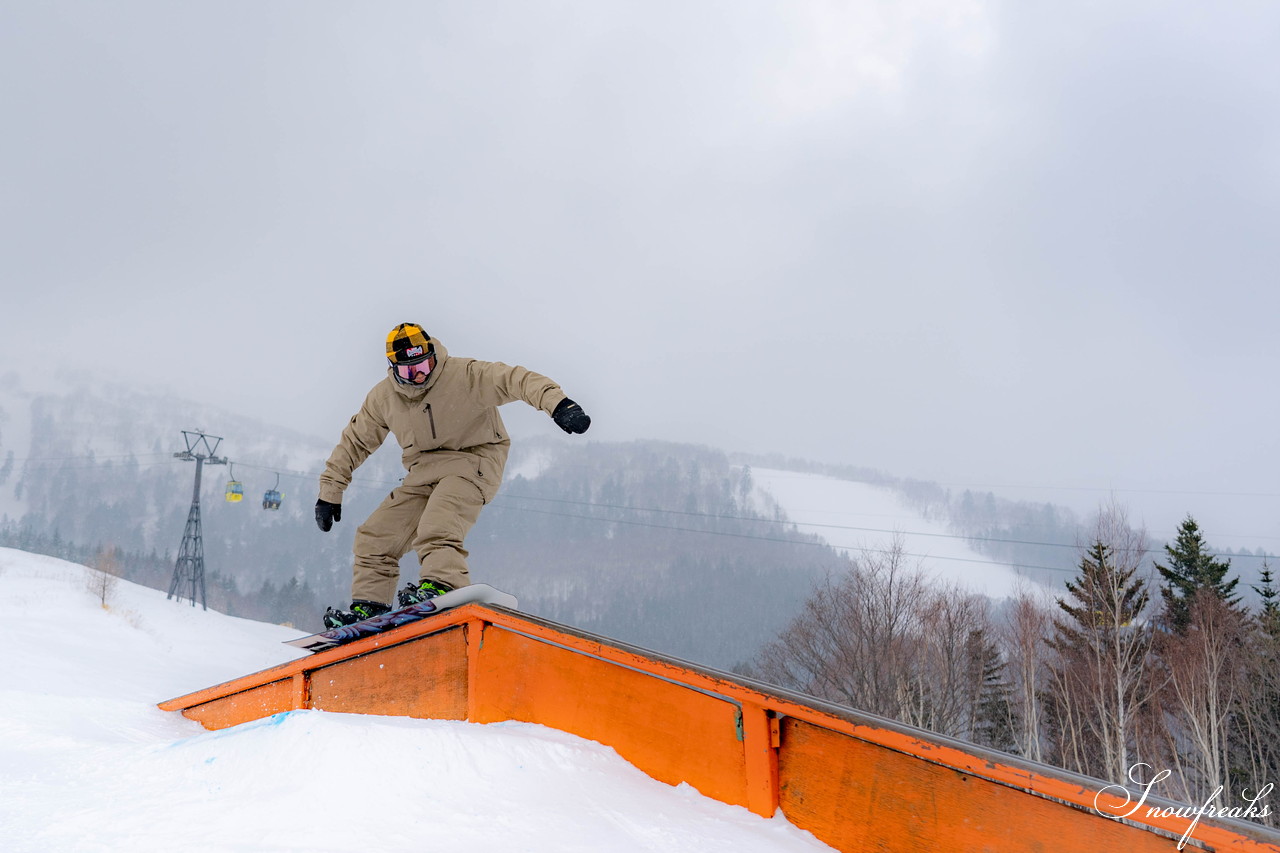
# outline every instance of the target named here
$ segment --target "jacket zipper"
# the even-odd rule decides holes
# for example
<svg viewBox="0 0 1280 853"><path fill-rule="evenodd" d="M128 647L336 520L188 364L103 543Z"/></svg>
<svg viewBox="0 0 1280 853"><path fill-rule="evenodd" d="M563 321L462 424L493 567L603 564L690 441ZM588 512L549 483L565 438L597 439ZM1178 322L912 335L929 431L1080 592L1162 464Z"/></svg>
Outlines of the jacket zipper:
<svg viewBox="0 0 1280 853"><path fill-rule="evenodd" d="M426 403L424 407L424 411L428 416L432 434L432 439L438 441L432 408L430 403Z"/></svg>

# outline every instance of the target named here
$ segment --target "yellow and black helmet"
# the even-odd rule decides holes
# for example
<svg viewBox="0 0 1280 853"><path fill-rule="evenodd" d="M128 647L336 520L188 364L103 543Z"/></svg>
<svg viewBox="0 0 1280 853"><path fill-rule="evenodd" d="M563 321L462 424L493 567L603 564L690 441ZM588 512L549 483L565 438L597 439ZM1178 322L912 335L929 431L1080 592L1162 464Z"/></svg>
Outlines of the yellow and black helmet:
<svg viewBox="0 0 1280 853"><path fill-rule="evenodd" d="M434 354L434 347L427 334L421 326L413 323L401 323L391 330L386 339L386 356L392 365L411 365L418 364Z"/></svg>

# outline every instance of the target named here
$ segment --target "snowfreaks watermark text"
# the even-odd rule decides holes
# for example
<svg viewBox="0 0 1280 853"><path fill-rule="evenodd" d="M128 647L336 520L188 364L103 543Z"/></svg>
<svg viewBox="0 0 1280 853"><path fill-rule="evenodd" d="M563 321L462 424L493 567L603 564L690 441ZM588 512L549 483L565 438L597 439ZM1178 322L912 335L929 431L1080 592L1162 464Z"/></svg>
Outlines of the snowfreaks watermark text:
<svg viewBox="0 0 1280 853"><path fill-rule="evenodd" d="M1274 787L1273 783L1267 783L1253 796L1243 790L1240 797L1250 805L1229 807L1211 805L1224 791L1223 786L1218 786L1201 807L1187 806L1174 806L1168 807L1148 806L1143 816L1150 818L1181 817L1192 821L1177 845L1181 851L1202 817L1235 818L1252 819L1268 817L1271 813L1270 805L1259 802L1271 793ZM1106 817L1117 820L1131 817L1145 805L1156 784L1172 775L1171 770L1162 770L1147 782L1141 782L1138 777L1139 768L1152 769L1149 764L1139 763L1130 767L1128 774L1130 781L1142 791L1138 801L1131 806L1132 797L1129 789L1121 785L1110 785L1103 788L1095 795L1094 804L1095 811ZM1100 806L1099 799L1106 793L1123 794L1126 802L1114 808Z"/></svg>

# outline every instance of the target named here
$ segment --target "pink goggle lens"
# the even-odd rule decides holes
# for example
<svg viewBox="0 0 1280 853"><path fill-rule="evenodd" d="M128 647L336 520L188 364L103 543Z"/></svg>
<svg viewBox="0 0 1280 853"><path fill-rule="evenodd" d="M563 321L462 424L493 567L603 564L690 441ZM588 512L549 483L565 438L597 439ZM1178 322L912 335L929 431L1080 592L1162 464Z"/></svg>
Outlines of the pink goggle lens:
<svg viewBox="0 0 1280 853"><path fill-rule="evenodd" d="M416 384L420 384L425 381L430 369L428 361L425 360L417 364L411 365L395 365L395 372L403 379Z"/></svg>

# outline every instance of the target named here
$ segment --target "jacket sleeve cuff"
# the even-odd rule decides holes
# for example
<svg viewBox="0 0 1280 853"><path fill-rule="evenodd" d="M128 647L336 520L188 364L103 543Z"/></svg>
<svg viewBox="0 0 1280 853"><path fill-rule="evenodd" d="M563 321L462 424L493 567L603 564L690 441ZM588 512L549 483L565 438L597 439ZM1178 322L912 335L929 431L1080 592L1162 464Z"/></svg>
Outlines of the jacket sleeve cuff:
<svg viewBox="0 0 1280 853"><path fill-rule="evenodd" d="M542 409L547 415L552 415L556 408L563 400L568 399L568 395L562 390L557 388L545 394L542 400Z"/></svg>
<svg viewBox="0 0 1280 853"><path fill-rule="evenodd" d="M343 490L331 485L322 484L319 493L319 499L323 500L330 503L339 504L342 502Z"/></svg>

